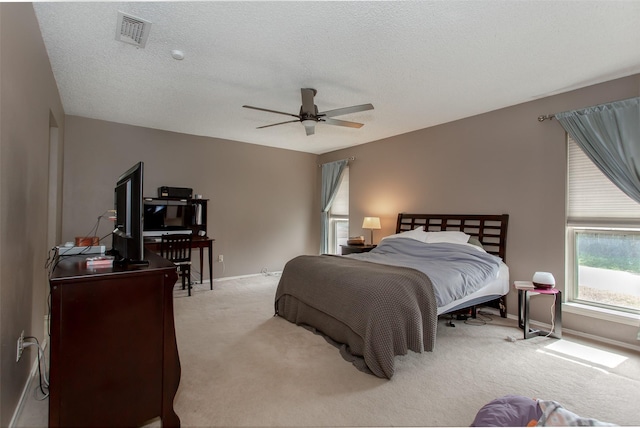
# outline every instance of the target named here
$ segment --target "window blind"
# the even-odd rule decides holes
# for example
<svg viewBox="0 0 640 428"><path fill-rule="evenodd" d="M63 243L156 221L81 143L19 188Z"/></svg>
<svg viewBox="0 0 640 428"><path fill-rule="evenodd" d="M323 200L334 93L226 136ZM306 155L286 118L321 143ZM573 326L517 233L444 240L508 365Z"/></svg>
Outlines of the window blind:
<svg viewBox="0 0 640 428"><path fill-rule="evenodd" d="M640 205L624 193L603 174L569 135L568 137L568 205L567 209L568 223L578 224L587 221L595 223L617 223L623 220L630 220L631 224L640 225Z"/></svg>
<svg viewBox="0 0 640 428"><path fill-rule="evenodd" d="M330 214L333 216L342 216L340 215L349 216L349 167L347 166L343 172L343 176L336 195L330 209Z"/></svg>

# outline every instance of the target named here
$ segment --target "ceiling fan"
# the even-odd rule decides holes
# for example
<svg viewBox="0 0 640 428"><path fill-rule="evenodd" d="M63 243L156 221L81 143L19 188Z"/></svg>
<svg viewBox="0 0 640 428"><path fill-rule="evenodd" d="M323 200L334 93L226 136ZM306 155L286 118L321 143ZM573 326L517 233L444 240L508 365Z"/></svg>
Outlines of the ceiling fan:
<svg viewBox="0 0 640 428"><path fill-rule="evenodd" d="M319 112L317 107L314 103L314 97L318 91L311 88L301 88L302 103L299 114L295 114L283 112L257 107L247 105L243 105L244 108L252 109L290 116L294 117L297 119L258 127L258 129L290 123L297 122L301 122L305 128L307 136L314 134L316 123L323 123L333 125L355 128L363 127L362 123L333 119L333 117L357 112L371 110L374 108L372 104L365 104Z"/></svg>

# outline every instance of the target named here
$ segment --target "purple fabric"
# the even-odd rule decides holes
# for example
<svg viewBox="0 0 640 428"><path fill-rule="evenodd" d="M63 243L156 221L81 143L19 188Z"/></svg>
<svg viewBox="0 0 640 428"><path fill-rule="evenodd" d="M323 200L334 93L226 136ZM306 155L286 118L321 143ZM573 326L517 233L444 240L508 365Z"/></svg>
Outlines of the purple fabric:
<svg viewBox="0 0 640 428"><path fill-rule="evenodd" d="M542 416L542 411L538 405L537 401L532 398L514 395L508 395L503 397L496 399L483 406L477 414L471 426L476 427L500 426L525 427L532 421L537 422Z"/></svg>

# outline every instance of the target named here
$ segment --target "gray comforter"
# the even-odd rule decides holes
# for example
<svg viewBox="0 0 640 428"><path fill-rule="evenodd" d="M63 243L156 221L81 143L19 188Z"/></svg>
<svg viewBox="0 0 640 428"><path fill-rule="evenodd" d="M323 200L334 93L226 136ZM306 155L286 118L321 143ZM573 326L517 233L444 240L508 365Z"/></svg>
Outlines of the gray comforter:
<svg viewBox="0 0 640 428"><path fill-rule="evenodd" d="M480 250L471 245L464 245L449 243L437 243L427 244L413 239L403 238L383 239L378 246L368 253L350 254L348 257L384 264L414 268L428 275L433 285L438 307L441 307L475 292L490 280L496 278L500 267L500 258Z"/></svg>
<svg viewBox="0 0 640 428"><path fill-rule="evenodd" d="M342 347L341 351L344 357L353 362L356 367L380 377L392 378L394 371L394 355L405 355L408 350L420 352L433 350L437 324L437 309L430 280L425 274L414 269L384 265L337 256L324 255L320 256L299 256L286 263L276 292L275 301L276 314L299 325L310 326Z"/></svg>

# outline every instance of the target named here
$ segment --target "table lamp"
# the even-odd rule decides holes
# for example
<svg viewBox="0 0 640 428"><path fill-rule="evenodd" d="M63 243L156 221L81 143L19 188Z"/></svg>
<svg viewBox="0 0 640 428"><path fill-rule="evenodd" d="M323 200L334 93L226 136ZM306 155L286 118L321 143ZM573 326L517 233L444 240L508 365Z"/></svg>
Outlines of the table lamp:
<svg viewBox="0 0 640 428"><path fill-rule="evenodd" d="M377 230L381 229L381 226L379 217L365 217L363 223L362 228L365 229L370 229L371 231L371 245L373 245L373 229Z"/></svg>

